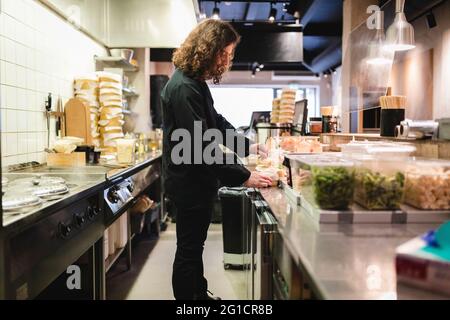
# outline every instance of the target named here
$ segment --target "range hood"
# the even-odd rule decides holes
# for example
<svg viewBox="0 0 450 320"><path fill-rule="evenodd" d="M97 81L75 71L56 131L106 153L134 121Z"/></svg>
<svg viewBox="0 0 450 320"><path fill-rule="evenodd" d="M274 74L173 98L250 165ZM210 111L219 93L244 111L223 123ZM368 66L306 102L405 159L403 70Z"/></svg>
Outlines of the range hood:
<svg viewBox="0 0 450 320"><path fill-rule="evenodd" d="M188 34L197 24L194 0L108 0L107 11L107 46L112 47L153 48L174 48L179 47Z"/></svg>

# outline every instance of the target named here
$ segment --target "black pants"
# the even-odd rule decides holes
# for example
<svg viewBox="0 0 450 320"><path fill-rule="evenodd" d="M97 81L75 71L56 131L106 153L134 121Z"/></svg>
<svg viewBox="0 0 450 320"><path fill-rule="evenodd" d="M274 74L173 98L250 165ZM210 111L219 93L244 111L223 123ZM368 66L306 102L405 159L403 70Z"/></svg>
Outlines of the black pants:
<svg viewBox="0 0 450 320"><path fill-rule="evenodd" d="M203 275L204 271L202 256L205 242L212 215L213 203L209 201L207 203L192 205L188 204L175 203L176 213L176 221L177 249L173 266L173 270L172 283L175 299L180 300L187 300L200 299L206 295L207 289L207 281Z"/></svg>

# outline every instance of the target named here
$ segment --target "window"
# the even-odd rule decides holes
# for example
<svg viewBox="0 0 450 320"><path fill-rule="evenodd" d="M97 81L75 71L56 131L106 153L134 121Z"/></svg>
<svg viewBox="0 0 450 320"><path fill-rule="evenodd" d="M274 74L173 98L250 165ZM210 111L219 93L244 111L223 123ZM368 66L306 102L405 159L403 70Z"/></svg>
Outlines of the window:
<svg viewBox="0 0 450 320"><path fill-rule="evenodd" d="M247 88L213 87L210 88L214 101L215 108L219 114L221 114L236 128L243 126L249 126L251 118L253 112L258 111L271 111L272 107L272 102L274 94L272 88Z"/></svg>
<svg viewBox="0 0 450 320"><path fill-rule="evenodd" d="M253 112L260 111L272 111L272 102L275 97L281 97L282 87L272 88L274 87L233 87L221 86L219 87L210 87L211 93L213 97L215 109L227 119L231 124L237 128L243 126L249 126L251 118ZM296 101L307 99L309 112L308 117L313 117L320 116L319 92L318 87L300 87L297 92Z"/></svg>
<svg viewBox="0 0 450 320"><path fill-rule="evenodd" d="M316 87L308 87L304 88L298 88L296 97L296 101L298 101L306 99L308 100L308 118L313 117L320 117L320 106L318 100L318 91ZM278 89L274 89L276 90L276 97L280 97L281 96L282 88Z"/></svg>

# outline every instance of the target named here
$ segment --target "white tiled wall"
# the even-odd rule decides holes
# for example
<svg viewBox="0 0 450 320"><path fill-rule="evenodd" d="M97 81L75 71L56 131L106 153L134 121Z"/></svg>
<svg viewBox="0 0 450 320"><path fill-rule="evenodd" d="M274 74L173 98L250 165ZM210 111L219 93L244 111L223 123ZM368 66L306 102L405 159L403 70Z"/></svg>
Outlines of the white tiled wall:
<svg viewBox="0 0 450 320"><path fill-rule="evenodd" d="M98 44L50 11L35 0L1 0L0 23L0 87L2 166L23 162L34 161L45 162L44 148L47 147L47 123L44 115L45 101L49 92L53 95L54 109L59 95L63 98L64 104L72 95L72 83L75 76L95 71L94 55L106 55L105 48ZM53 119L50 131L52 141L55 137L55 124Z"/></svg>

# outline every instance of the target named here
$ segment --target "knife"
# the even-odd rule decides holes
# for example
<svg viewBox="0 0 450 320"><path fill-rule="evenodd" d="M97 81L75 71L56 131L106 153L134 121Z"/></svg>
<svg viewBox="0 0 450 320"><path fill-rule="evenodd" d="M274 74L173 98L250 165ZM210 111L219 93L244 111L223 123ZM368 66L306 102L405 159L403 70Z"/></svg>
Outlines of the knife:
<svg viewBox="0 0 450 320"><path fill-rule="evenodd" d="M60 137L61 133L61 119L62 119L61 115L62 109L62 105L61 96L58 96L57 108L56 127L56 137Z"/></svg>
<svg viewBox="0 0 450 320"><path fill-rule="evenodd" d="M48 137L48 141L47 146L50 147L50 119L51 115L50 114L52 107L52 94L50 93L49 92L48 97L45 106L46 110L47 124Z"/></svg>

